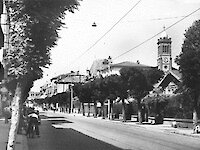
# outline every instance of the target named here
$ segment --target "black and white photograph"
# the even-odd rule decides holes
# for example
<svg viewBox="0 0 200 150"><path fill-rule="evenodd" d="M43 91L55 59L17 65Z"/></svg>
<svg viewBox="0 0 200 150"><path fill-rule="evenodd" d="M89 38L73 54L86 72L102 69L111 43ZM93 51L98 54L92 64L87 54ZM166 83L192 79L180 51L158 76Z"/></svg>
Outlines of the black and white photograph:
<svg viewBox="0 0 200 150"><path fill-rule="evenodd" d="M0 0L0 150L200 150L200 0Z"/></svg>

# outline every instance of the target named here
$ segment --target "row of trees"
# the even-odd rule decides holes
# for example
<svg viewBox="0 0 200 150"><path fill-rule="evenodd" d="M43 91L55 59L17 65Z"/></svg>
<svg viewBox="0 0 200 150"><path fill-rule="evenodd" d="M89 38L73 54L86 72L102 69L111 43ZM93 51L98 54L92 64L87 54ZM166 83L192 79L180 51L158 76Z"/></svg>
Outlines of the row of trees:
<svg viewBox="0 0 200 150"><path fill-rule="evenodd" d="M92 81L89 81L83 84L75 84L74 89L75 93L78 97L82 104L85 103L94 103L95 112L94 116L96 117L97 112L97 108L96 106L97 102L100 102L102 107L102 114L104 114L103 109L105 100L110 100L111 106L111 116L112 118L113 108L113 103L117 98L122 100L122 109L123 121L126 121L125 104L125 100L131 98L135 99L137 101L138 109L138 115L139 123L142 123L141 106L141 100L153 89L153 85L159 81L163 76L163 72L158 70L155 68L141 69L143 68L122 68L120 71L120 75L112 75L104 77L97 78Z"/></svg>

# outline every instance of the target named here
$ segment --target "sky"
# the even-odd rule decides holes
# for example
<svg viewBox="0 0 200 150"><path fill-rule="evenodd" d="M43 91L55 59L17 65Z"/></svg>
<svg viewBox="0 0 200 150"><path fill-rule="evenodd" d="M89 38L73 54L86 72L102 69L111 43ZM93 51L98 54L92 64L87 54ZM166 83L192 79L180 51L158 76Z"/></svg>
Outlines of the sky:
<svg viewBox="0 0 200 150"><path fill-rule="evenodd" d="M160 35L155 36L157 34L162 31L164 26L168 35L172 40L172 51L173 67L178 68L178 67L174 62L175 57L181 53L181 46L183 42L185 30L189 28L195 20L200 19L200 10L181 21L175 25L172 24L183 18L200 7L200 0L84 0L80 2L79 10L76 9L74 13L66 12L66 17L63 21L66 23L65 27L60 30L59 33L60 38L57 42L57 46L54 47L51 52L52 65L50 65L48 69L44 69L44 77L41 79L35 82L32 91L39 91L40 87L50 80L51 78L61 74L69 73L71 71L80 71L81 74L86 74L86 69L90 69L91 66L94 60L99 59L104 59L110 56L113 58L113 63L117 63L125 61L130 61L135 62L139 60L141 64L153 66L157 66L157 41ZM97 27L91 27L94 22L96 23ZM155 37L145 42L143 42L154 36ZM172 28L166 29L172 25ZM121 55L126 52L127 54Z"/></svg>

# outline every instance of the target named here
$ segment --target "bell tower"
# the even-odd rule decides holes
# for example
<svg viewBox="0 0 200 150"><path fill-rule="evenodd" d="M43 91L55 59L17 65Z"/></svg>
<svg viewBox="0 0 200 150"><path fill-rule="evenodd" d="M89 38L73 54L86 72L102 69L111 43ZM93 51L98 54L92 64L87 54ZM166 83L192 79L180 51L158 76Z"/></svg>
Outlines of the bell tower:
<svg viewBox="0 0 200 150"><path fill-rule="evenodd" d="M172 70L172 65L171 48L171 38L169 38L165 30L165 26L164 29L160 36L160 38L159 38L157 43L158 47L158 57L157 61L158 69L164 71L166 73L167 73Z"/></svg>

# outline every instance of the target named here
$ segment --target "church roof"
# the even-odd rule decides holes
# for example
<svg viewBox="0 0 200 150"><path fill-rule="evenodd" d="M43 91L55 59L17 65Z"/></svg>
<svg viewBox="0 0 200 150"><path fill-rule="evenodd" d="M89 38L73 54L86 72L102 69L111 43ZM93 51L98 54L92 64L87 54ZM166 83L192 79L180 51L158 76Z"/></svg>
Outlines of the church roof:
<svg viewBox="0 0 200 150"><path fill-rule="evenodd" d="M175 77L176 75L176 78L181 79L182 77L182 75L179 70L178 70L174 68L172 68L171 72L172 72Z"/></svg>
<svg viewBox="0 0 200 150"><path fill-rule="evenodd" d="M180 83L181 82L180 78L171 71L172 72L170 72L164 76L162 80L156 85L156 87L160 87L165 88L172 82L176 84Z"/></svg>

